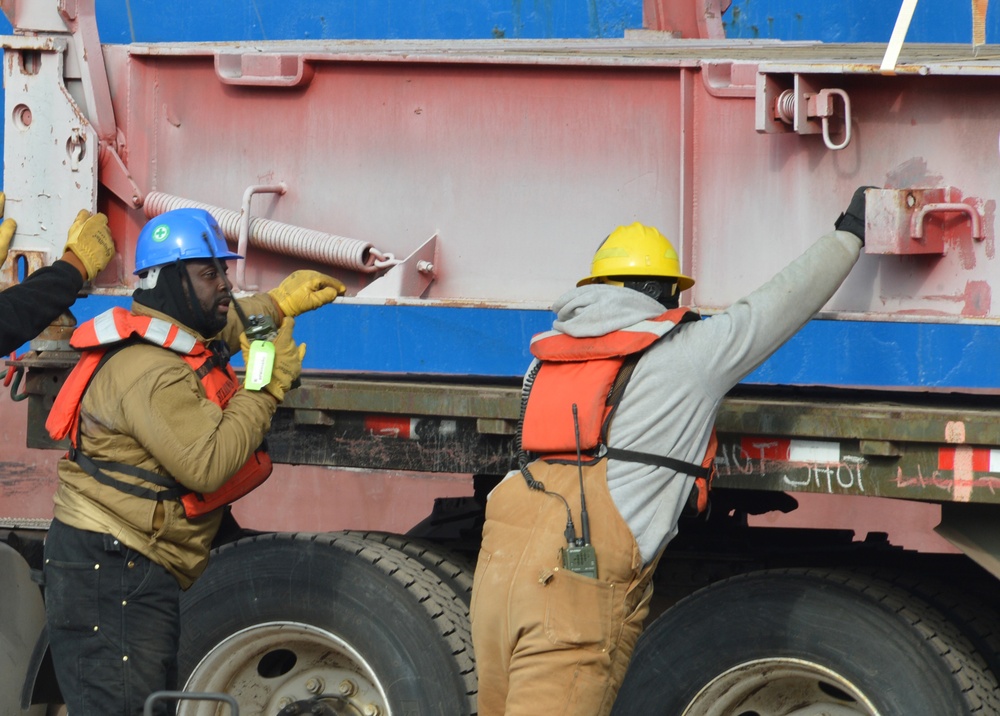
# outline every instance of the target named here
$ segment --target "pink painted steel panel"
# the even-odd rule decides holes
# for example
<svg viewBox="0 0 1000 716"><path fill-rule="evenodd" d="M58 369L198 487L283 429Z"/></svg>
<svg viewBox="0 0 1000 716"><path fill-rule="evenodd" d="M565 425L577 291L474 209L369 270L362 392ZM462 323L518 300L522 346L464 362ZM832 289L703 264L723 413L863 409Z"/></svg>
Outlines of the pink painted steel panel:
<svg viewBox="0 0 1000 716"><path fill-rule="evenodd" d="M128 89L116 97L118 121L129 140L129 167L140 186L226 207L236 207L246 184L282 181L290 186L284 197L255 199L255 209L274 219L369 241L402 257L439 231L440 274L428 297L512 302L551 300L555 286L569 285L586 270L588 257L601 238L619 223L640 220L664 226L677 225L679 118L676 111L679 74L627 69L365 63L318 64L307 88L295 90L229 86L218 81L212 59L154 55L131 59ZM253 282L267 284L289 265L251 251L248 274ZM125 60L115 51L109 65Z"/></svg>
<svg viewBox="0 0 1000 716"><path fill-rule="evenodd" d="M436 231L439 236L439 272L426 297L459 302L546 303L586 272L592 249L616 225L638 220L657 225L683 249L683 261L699 281L689 300L701 307L725 306L763 281L825 232L860 183L899 189L952 186L983 215L984 242L959 233L939 258L866 256L828 308L840 313L992 317L996 312L980 288L993 282L995 188L998 184L997 98L986 89L996 82L997 66L959 53L960 62L939 48L892 78L874 74L877 57L849 61L845 47L614 43L503 44L335 43L320 46L283 43L256 47L191 45L108 47L106 53L118 123L127 138L127 164L142 191L160 191L235 209L246 185L284 181L290 188L284 196L255 198L254 210L271 219L366 240L403 257ZM845 150L830 150L818 135L757 132L754 76L758 71L790 86L795 73L809 74L811 86L844 90L853 110L853 137ZM267 285L298 262L252 250L247 272L251 283ZM232 65L242 71L287 73L295 87L270 88L267 77L251 75L232 85ZM253 63L230 56L264 50L290 56L286 61ZM144 217L135 210L129 217L128 247ZM368 280L354 275L348 279L352 293Z"/></svg>

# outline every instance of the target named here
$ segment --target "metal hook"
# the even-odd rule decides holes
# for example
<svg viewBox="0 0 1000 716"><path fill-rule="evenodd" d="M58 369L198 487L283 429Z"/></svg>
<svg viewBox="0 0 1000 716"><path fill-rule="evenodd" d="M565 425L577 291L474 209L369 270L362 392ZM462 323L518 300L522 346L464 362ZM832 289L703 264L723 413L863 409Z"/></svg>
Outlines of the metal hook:
<svg viewBox="0 0 1000 716"><path fill-rule="evenodd" d="M12 367L7 372L13 371L14 373L13 379L10 390L11 399L15 402L21 402L29 397L29 392L19 393L17 392L20 386L24 373L24 367L18 367L16 368Z"/></svg>

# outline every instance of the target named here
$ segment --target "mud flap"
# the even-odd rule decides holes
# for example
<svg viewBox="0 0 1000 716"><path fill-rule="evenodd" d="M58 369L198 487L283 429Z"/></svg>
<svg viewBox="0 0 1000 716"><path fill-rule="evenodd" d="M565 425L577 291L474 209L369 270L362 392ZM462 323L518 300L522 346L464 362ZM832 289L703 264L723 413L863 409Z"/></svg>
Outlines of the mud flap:
<svg viewBox="0 0 1000 716"><path fill-rule="evenodd" d="M22 556L7 543L0 543L0 614L0 708L3 713L18 713L29 705L32 690L28 683L34 684L38 662L34 660L33 655L45 624L44 602L38 585L33 582L29 566ZM40 707L27 714L45 714L45 707ZM25 694L29 702L24 702Z"/></svg>

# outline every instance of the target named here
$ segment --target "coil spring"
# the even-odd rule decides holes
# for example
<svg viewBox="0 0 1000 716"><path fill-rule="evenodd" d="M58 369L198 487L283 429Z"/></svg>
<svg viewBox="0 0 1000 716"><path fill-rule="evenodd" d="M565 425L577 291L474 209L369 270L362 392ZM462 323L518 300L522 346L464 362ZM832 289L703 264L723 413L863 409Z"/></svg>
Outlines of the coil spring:
<svg viewBox="0 0 1000 716"><path fill-rule="evenodd" d="M249 224L249 238L251 245L270 251L366 273L376 272L374 251L371 243L261 218L251 218ZM197 208L206 210L216 219L228 241L238 241L241 212L221 208L161 192L149 192L144 201L144 211L149 219L168 211L181 208Z"/></svg>

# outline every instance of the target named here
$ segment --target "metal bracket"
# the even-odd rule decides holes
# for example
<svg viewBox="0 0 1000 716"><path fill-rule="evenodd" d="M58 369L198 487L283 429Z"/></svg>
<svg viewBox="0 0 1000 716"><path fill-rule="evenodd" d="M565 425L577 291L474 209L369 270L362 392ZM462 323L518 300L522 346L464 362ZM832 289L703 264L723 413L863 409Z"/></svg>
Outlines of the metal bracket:
<svg viewBox="0 0 1000 716"><path fill-rule="evenodd" d="M5 113L9 119L4 140L4 164L8 168L5 187L8 214L18 220L14 249L48 252L48 262L61 254L67 229L81 208L96 210L99 180L130 207L141 206L142 194L123 162L125 139L116 125L109 84L96 23L94 0L64 0L58 3L11 0L1 3L17 34L3 38L4 61Z"/></svg>
<svg viewBox="0 0 1000 716"><path fill-rule="evenodd" d="M980 241L984 238L983 221L978 209L972 204L962 201L961 193L953 187L944 188L870 189L866 192L866 253L901 255L930 254L944 254L945 241L964 236Z"/></svg>
<svg viewBox="0 0 1000 716"><path fill-rule="evenodd" d="M363 298L382 298L419 297L424 293L437 275L437 234L435 233L405 259L393 266L384 274L357 292L356 296Z"/></svg>
<svg viewBox="0 0 1000 716"><path fill-rule="evenodd" d="M762 73L757 75L756 94L756 131L764 133L780 133L792 131L798 134L821 134L828 150L840 150L848 146L852 138L851 99L844 90L835 88L819 88L814 78L806 75L792 74L792 88L788 87L788 76L767 75ZM831 121L836 115L836 103L834 97L839 98L843 114L843 136L839 142L834 140L830 127Z"/></svg>

